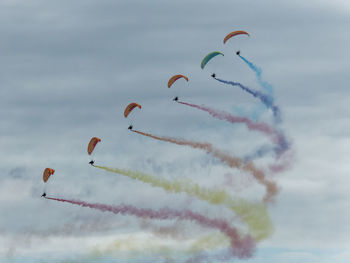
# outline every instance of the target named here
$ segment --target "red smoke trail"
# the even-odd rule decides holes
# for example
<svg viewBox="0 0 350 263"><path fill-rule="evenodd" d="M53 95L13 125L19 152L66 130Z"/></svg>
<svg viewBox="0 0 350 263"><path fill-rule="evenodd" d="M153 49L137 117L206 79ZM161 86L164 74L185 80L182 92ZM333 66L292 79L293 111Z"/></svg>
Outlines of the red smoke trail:
<svg viewBox="0 0 350 263"><path fill-rule="evenodd" d="M217 229L229 237L231 241L231 250L232 256L235 256L239 258L247 258L252 257L255 247L255 241L248 235L241 238L237 230L229 225L226 221L219 219L212 219L188 210L178 211L167 208L156 210L137 208L133 206L124 205L114 206L96 203L89 203L82 201L71 200L55 198L45 197L47 199L62 202L66 202L72 204L99 210L105 212L111 212L115 214L130 215L146 219L155 219L162 220L173 219L188 220L193 221L203 226Z"/></svg>
<svg viewBox="0 0 350 263"><path fill-rule="evenodd" d="M269 181L266 177L265 172L255 167L252 162L246 163L242 160L240 158L234 157L227 153L215 148L212 144L206 143L197 142L189 141L183 139L179 139L168 137L161 137L155 136L151 134L135 130L131 130L131 131L154 139L171 143L184 146L190 146L190 147L203 150L217 158L230 167L240 169L248 172L252 174L257 181L265 186L266 190L266 194L264 198L264 202L272 201L275 196L278 192L277 186L274 181Z"/></svg>

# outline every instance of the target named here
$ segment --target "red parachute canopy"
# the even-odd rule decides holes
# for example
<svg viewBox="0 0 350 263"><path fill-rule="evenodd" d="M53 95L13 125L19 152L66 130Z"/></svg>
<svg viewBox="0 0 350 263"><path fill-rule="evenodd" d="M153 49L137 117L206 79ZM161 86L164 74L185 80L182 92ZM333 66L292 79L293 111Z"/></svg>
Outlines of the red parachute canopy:
<svg viewBox="0 0 350 263"><path fill-rule="evenodd" d="M129 103L131 104L127 105L124 111L124 117L127 118L130 113L130 112L134 110L134 108L139 107L137 108L141 109L141 105L140 105L136 103Z"/></svg>
<svg viewBox="0 0 350 263"><path fill-rule="evenodd" d="M87 150L89 155L91 155L94 149L97 144L97 143L101 141L102 140L96 137L92 137L88 145L88 146Z"/></svg>
<svg viewBox="0 0 350 263"><path fill-rule="evenodd" d="M170 88L173 84L174 82L181 78L183 78L187 81L189 80L188 77L187 77L183 75L179 74L180 75L175 75L170 78L168 82L168 88Z"/></svg>
<svg viewBox="0 0 350 263"><path fill-rule="evenodd" d="M51 168L46 168L43 173L43 181L46 183L50 177L50 176L54 174L55 170Z"/></svg>
<svg viewBox="0 0 350 263"><path fill-rule="evenodd" d="M231 37L237 36L235 35L245 34L249 36L250 36L248 32L240 30L236 31L234 31L226 35L223 41L224 45Z"/></svg>

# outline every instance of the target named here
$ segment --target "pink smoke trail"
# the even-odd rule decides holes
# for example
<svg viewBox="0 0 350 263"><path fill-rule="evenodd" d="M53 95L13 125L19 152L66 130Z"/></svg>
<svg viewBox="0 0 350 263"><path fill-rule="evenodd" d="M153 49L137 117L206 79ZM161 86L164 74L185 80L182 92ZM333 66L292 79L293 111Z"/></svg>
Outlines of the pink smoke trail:
<svg viewBox="0 0 350 263"><path fill-rule="evenodd" d="M99 210L105 212L111 212L115 214L132 215L141 218L155 219L162 220L173 219L188 220L193 221L203 226L217 229L229 237L231 241L231 255L240 258L247 258L252 257L255 247L255 242L248 234L241 238L237 230L229 225L226 221L219 219L212 219L188 210L180 211L173 210L168 208L164 208L159 210L155 210L139 208L133 206L125 205L114 206L110 205L95 203L88 203L83 201L62 199L58 198L45 197L46 199L63 202Z"/></svg>
<svg viewBox="0 0 350 263"><path fill-rule="evenodd" d="M290 143L282 131L278 131L267 124L262 122L254 122L248 118L244 117L236 116L230 113L223 111L216 110L203 105L199 105L188 103L181 101L177 101L178 103L198 109L204 111L208 113L215 118L222 120L225 120L231 123L244 123L249 130L258 131L270 137L273 143L278 145L275 147L271 147L267 148L269 152L269 150L273 150L276 154L278 159L279 158L290 149ZM258 151L253 156L262 156L266 152L264 147L262 152ZM274 172L279 172L287 168L290 164L285 164L281 169L277 168ZM244 158L248 161L252 159L249 158Z"/></svg>
<svg viewBox="0 0 350 263"><path fill-rule="evenodd" d="M221 120L225 120L231 123L244 123L247 127L249 130L258 131L270 137L274 143L279 144L280 144L280 142L284 141L283 135L278 132L267 124L262 122L254 122L249 119L245 117L236 116L227 112L223 111L216 110L203 105L198 105L184 102L180 101L177 101L178 103L198 109L204 111L208 113L213 117ZM284 151L288 149L283 149ZM283 146L285 145L281 145L279 146Z"/></svg>

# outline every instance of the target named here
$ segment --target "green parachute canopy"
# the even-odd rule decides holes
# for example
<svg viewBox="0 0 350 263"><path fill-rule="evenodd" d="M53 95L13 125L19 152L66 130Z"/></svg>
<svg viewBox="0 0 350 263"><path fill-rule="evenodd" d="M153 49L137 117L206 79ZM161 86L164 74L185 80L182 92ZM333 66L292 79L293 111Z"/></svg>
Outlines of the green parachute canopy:
<svg viewBox="0 0 350 263"><path fill-rule="evenodd" d="M215 51L213 52L212 52L206 55L203 59L201 63L201 68L204 69L205 65L213 58L218 55L220 55L224 56L224 54L220 52L216 51Z"/></svg>

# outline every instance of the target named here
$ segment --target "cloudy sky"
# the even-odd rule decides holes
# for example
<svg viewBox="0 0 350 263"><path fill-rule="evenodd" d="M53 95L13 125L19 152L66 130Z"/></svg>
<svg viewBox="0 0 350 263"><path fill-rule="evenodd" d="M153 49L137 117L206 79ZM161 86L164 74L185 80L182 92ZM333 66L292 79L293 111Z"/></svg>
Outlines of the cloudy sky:
<svg viewBox="0 0 350 263"><path fill-rule="evenodd" d="M261 202L265 189L255 181L250 174L224 166L215 158L201 151L169 144L142 137L127 130L129 123L141 131L211 143L235 156L242 157L271 142L261 134L247 130L244 125L234 125L212 118L207 114L173 102L172 97L177 96L186 101L246 116L250 112L264 110L259 119L273 126L271 112L262 107L259 101L238 88L219 83L210 77L214 71L219 78L236 81L260 91L254 72L234 53L240 49L242 55L263 69L263 78L274 86L276 104L281 108L283 121L278 128L285 133L292 144L288 157L291 167L284 172L269 176L278 186L280 190L273 203L266 204L274 230L270 236L258 242L254 255L243 262L256 263L278 262L343 263L350 261L350 195L349 188L350 154L350 107L349 75L350 61L350 5L347 0L265 1L230 0L224 1L106 1L86 1L2 0L0 4L0 144L0 262L99 262L181 262L215 256L208 262L213 262L228 243L225 236L216 230L204 228L192 222L177 220L152 220L112 214L42 199L40 195L45 190L49 196L115 205L124 204L155 210L167 207L180 211L184 209L191 210L212 218L221 218L244 231L245 226L231 211L222 206L212 205L185 194L168 194L163 190L123 176L96 169L88 165L90 158L86 152L87 143L93 135L101 138L93 156L97 164L145 172L160 178L194 181L206 188L223 190L252 202ZM222 41L227 33L239 29L249 31L250 37L238 37L223 46ZM207 53L218 50L226 55L210 62L203 71L199 63ZM121 113L129 102L140 102L142 110L133 113L130 119L125 119ZM167 89L167 81L173 74L185 74L191 79L188 83L180 80L173 89ZM45 167L55 168L55 174L45 186L42 181L42 173ZM275 159L270 155L256 161L256 166L263 167ZM207 237L213 238L212 246L200 249L199 242Z"/></svg>

